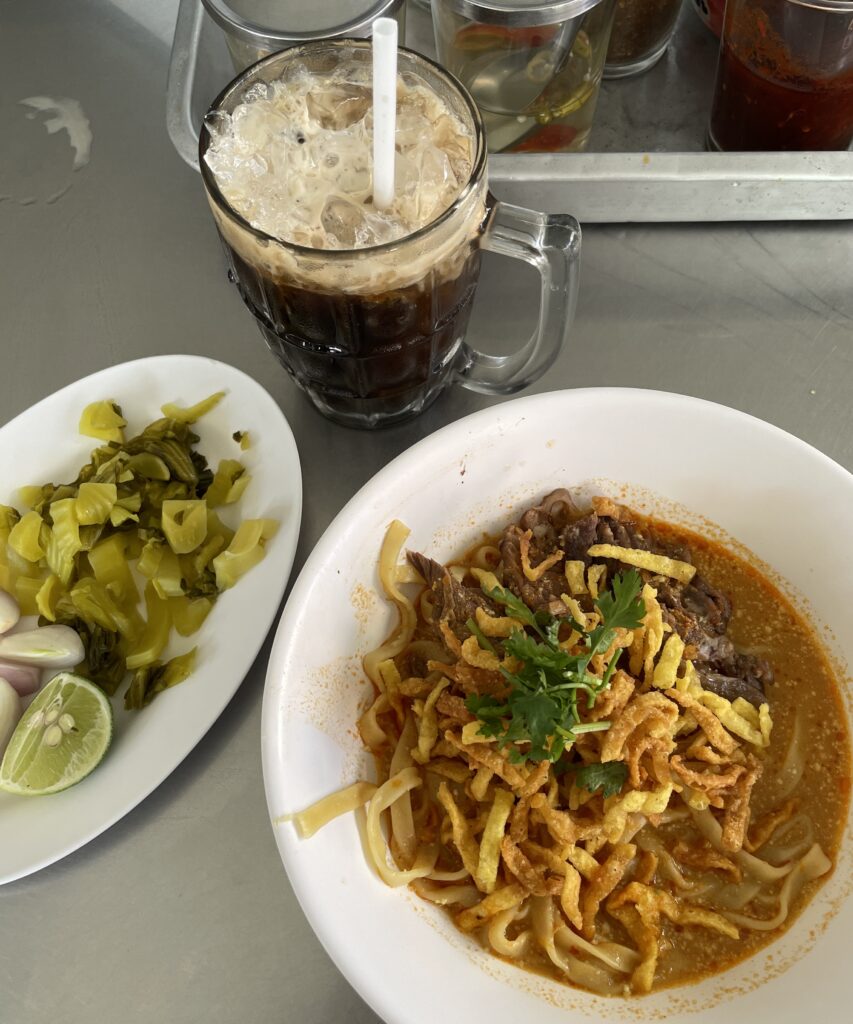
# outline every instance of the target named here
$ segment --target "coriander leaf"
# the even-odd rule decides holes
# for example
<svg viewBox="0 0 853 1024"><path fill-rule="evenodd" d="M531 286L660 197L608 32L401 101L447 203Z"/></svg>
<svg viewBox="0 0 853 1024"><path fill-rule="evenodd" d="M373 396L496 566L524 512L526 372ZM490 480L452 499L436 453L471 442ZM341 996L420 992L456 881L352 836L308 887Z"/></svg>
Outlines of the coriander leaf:
<svg viewBox="0 0 853 1024"><path fill-rule="evenodd" d="M545 626L546 640L554 647L559 647L559 632L561 624L561 620L557 618L552 618L552 621Z"/></svg>
<svg viewBox="0 0 853 1024"><path fill-rule="evenodd" d="M639 595L643 585L641 576L634 568L613 578L610 591L605 591L594 602L601 615L602 623L608 631L618 628L633 629L639 626L645 614L645 604Z"/></svg>
<svg viewBox="0 0 853 1024"><path fill-rule="evenodd" d="M502 721L500 717L495 717L494 720L490 719L480 719L478 732L482 737L502 739L505 734L505 729Z"/></svg>
<svg viewBox="0 0 853 1024"><path fill-rule="evenodd" d="M616 628L634 629L639 626L645 614L645 604L639 595L642 587L642 579L637 571L633 569L614 577L612 584L612 591L603 592L594 602L601 616L601 623L588 635L587 664L597 654L605 652L614 641ZM608 686L616 661L612 660L602 686Z"/></svg>
<svg viewBox="0 0 853 1024"><path fill-rule="evenodd" d="M551 635L556 636L556 632L559 630L560 620L544 609L540 609L534 612L534 618L543 633L545 638L550 640Z"/></svg>
<svg viewBox="0 0 853 1024"><path fill-rule="evenodd" d="M528 665L559 671L563 671L578 659L559 648L545 643L541 643L522 631L514 630L505 642L505 650Z"/></svg>
<svg viewBox="0 0 853 1024"><path fill-rule="evenodd" d="M538 761L550 759L549 740L554 730L554 722L561 717L561 710L557 702L551 697L543 693L522 695L512 698L512 706L513 717L505 736L505 741L515 743L529 741L531 745L525 756Z"/></svg>
<svg viewBox="0 0 853 1024"><path fill-rule="evenodd" d="M610 648L618 628L636 628L646 611L640 595L642 579L635 569L613 578L612 592L603 592L595 602L601 621L590 633L572 619L554 617L546 612L533 612L522 600L501 585L482 591L537 635L516 628L504 642L504 649L521 664L515 673L503 666L499 669L509 688L503 703L492 696L470 695L465 706L480 720L483 735L496 738L500 748L509 748L508 757L513 764L532 760L558 760L578 734L609 729L610 721L582 722L578 706L578 690L586 691L588 708L592 707L598 694L608 687L620 651L613 657L602 679L587 672L592 657ZM588 774L590 791L603 787L607 796L620 790L628 771L621 762L592 766L605 780L594 785L595 773ZM582 653L572 654L559 646L559 630L564 621L583 637ZM494 649L472 619L466 625L484 649Z"/></svg>
<svg viewBox="0 0 853 1024"><path fill-rule="evenodd" d="M593 794L600 788L605 799L620 792L628 776L628 766L622 761L612 761L603 763L592 763L575 768L571 765L569 770L574 770L575 784Z"/></svg>
<svg viewBox="0 0 853 1024"><path fill-rule="evenodd" d="M533 611L520 599L506 588L498 587L488 590L483 586L483 592L490 598L500 604L504 605L510 616L516 618L533 629L544 639L545 635Z"/></svg>
<svg viewBox="0 0 853 1024"><path fill-rule="evenodd" d="M556 617L550 616L551 621L546 627L546 639L554 646L559 646L559 635L560 627L564 624L570 626L572 630L576 632L581 636L587 635L585 626L581 624L571 615Z"/></svg>
<svg viewBox="0 0 853 1024"><path fill-rule="evenodd" d="M499 721L502 716L509 713L509 708L489 695L482 696L475 694L470 694L464 703L468 711L478 717L482 722L489 721Z"/></svg>
<svg viewBox="0 0 853 1024"><path fill-rule="evenodd" d="M468 618L465 623L466 627L472 634L476 638L481 649L496 655L497 653L494 646L483 633L476 623L473 618Z"/></svg>

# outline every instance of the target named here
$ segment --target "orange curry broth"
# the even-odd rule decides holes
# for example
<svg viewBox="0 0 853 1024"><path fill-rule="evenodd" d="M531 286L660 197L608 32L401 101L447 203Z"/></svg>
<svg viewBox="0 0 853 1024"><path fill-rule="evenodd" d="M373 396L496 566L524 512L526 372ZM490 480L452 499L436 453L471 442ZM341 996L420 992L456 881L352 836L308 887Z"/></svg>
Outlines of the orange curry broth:
<svg viewBox="0 0 853 1024"><path fill-rule="evenodd" d="M688 546L699 572L730 597L734 611L727 632L739 649L751 650L766 658L774 668L776 681L767 691L773 723L772 741L764 759L764 773L752 792L751 821L779 805L780 772L792 736L795 712L802 713L803 745L809 752L801 780L791 794L800 810L807 808L814 827L814 838L835 866L846 821L851 792L851 741L841 693L833 670L814 629L781 592L759 570L718 543L689 530L633 513L634 520L653 529L661 539ZM783 925L770 932L741 929L738 941L704 928L664 924L662 949L652 991L693 982L726 970L773 942L788 929L832 872L804 886ZM525 958L506 961L567 984L567 981L538 947ZM667 846L679 838L696 841L698 835L692 825L666 827ZM451 564L468 564L474 552L485 543L499 544L500 536L481 540ZM772 915L748 903L741 913L756 917ZM628 942L620 926L613 922L612 938ZM684 876L696 880L697 874L686 867ZM781 883L762 891L776 892Z"/></svg>

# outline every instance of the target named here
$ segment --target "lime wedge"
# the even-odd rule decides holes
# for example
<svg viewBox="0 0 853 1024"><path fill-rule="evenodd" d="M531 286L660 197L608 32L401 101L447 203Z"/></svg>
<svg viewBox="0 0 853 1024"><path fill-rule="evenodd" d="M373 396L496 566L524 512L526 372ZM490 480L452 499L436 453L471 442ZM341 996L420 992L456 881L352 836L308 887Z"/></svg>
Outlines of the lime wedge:
<svg viewBox="0 0 853 1024"><path fill-rule="evenodd" d="M105 694L88 680L70 673L60 673L48 682L25 712L14 731L0 766L0 789L19 795L44 795L64 790L85 778L102 760L110 744L113 730L112 708Z"/></svg>

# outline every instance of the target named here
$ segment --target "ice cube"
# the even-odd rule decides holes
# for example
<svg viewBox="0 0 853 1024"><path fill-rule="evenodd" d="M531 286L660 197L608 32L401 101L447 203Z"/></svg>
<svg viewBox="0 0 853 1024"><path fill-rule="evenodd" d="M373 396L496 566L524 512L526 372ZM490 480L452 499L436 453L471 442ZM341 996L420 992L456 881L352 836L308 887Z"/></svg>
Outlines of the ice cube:
<svg viewBox="0 0 853 1024"><path fill-rule="evenodd" d="M436 146L446 153L454 166L466 165L470 169L473 151L473 140L467 132L460 132L458 123L448 115L444 114L437 118L434 125L433 141Z"/></svg>
<svg viewBox="0 0 853 1024"><path fill-rule="evenodd" d="M339 131L350 127L363 119L371 104L370 93L365 87L352 84L345 86L330 86L321 90L317 89L306 96L306 105L310 116L318 123L321 128Z"/></svg>
<svg viewBox="0 0 853 1024"><path fill-rule="evenodd" d="M341 196L333 195L326 200L321 216L320 221L330 243L329 247L340 248L353 248L360 244L367 244L359 240L369 233L364 208Z"/></svg>
<svg viewBox="0 0 853 1024"><path fill-rule="evenodd" d="M392 209L380 211L372 211L367 213L365 219L366 226L364 231L357 234L357 240L359 247L370 246L389 242L402 237L408 233L408 229L395 214Z"/></svg>
<svg viewBox="0 0 853 1024"><path fill-rule="evenodd" d="M258 81L249 87L242 96L242 103L251 103L258 100L271 98L271 89L266 82Z"/></svg>
<svg viewBox="0 0 853 1024"><path fill-rule="evenodd" d="M325 139L322 146L322 157L318 151L317 157L324 176L334 183L335 190L360 200L364 199L371 186L371 173L369 163L371 143L360 128L354 127L348 130L336 133L333 137ZM329 163L324 162L330 155L337 158Z"/></svg>
<svg viewBox="0 0 853 1024"><path fill-rule="evenodd" d="M459 184L447 154L433 145L428 145L423 146L420 152L420 164L421 184L424 189L438 193L446 194L459 188Z"/></svg>
<svg viewBox="0 0 853 1024"><path fill-rule="evenodd" d="M447 155L441 150L427 142L409 154L409 158L417 168L418 186L414 195L416 220L421 224L427 224L446 209L454 199L459 190L459 184Z"/></svg>
<svg viewBox="0 0 853 1024"><path fill-rule="evenodd" d="M418 144L424 133L425 125L422 115L407 107L398 110L395 132L395 142L398 152L405 152Z"/></svg>
<svg viewBox="0 0 853 1024"><path fill-rule="evenodd" d="M303 66L279 81L258 88L230 115L215 116L209 126L213 137L205 158L229 201L256 226L274 236L318 248L344 248L368 246L402 237L436 217L453 199L470 174L473 147L470 133L466 133L444 100L427 90L419 80L410 78L398 87L397 160L394 204L385 212L372 209L372 110L370 96L370 68L334 68L322 82Z"/></svg>
<svg viewBox="0 0 853 1024"><path fill-rule="evenodd" d="M204 118L204 124L211 136L215 137L227 134L230 129L231 121L230 115L224 111L220 110L214 110L207 113Z"/></svg>
<svg viewBox="0 0 853 1024"><path fill-rule="evenodd" d="M420 174L418 166L410 157L408 153L398 153L395 160L395 192L396 196L411 195L416 193L419 184Z"/></svg>

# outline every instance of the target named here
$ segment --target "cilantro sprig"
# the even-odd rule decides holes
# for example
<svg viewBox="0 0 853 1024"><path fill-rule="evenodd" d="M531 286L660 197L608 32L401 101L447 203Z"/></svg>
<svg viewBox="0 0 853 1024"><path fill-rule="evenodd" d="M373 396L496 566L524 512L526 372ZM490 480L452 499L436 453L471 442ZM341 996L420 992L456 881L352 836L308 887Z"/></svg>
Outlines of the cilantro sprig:
<svg viewBox="0 0 853 1024"><path fill-rule="evenodd" d="M593 763L576 766L570 766L569 770L573 770L575 784L579 787L593 793L600 789L605 799L620 792L628 776L628 767L623 761L611 761L602 763Z"/></svg>
<svg viewBox="0 0 853 1024"><path fill-rule="evenodd" d="M518 671L512 672L502 666L500 670L511 688L503 702L491 696L469 695L465 705L480 721L480 731L484 736L495 737L501 748L509 748L509 760L513 762L558 760L567 746L583 733L607 730L610 721L581 722L579 698L584 695L587 709L592 707L598 694L608 687L620 653L612 657L602 677L591 674L588 669L592 658L610 649L618 628L632 629L638 627L646 610L640 595L642 580L637 570L630 570L613 578L611 590L602 593L594 602L600 617L599 625L589 631L573 619L557 618L545 612L534 612L512 592L503 587L483 588L486 594L527 628L514 630L504 642L504 649L522 664ZM564 621L582 636L582 650L573 654L559 647L559 629ZM469 620L468 627L483 647L494 652L494 647Z"/></svg>

